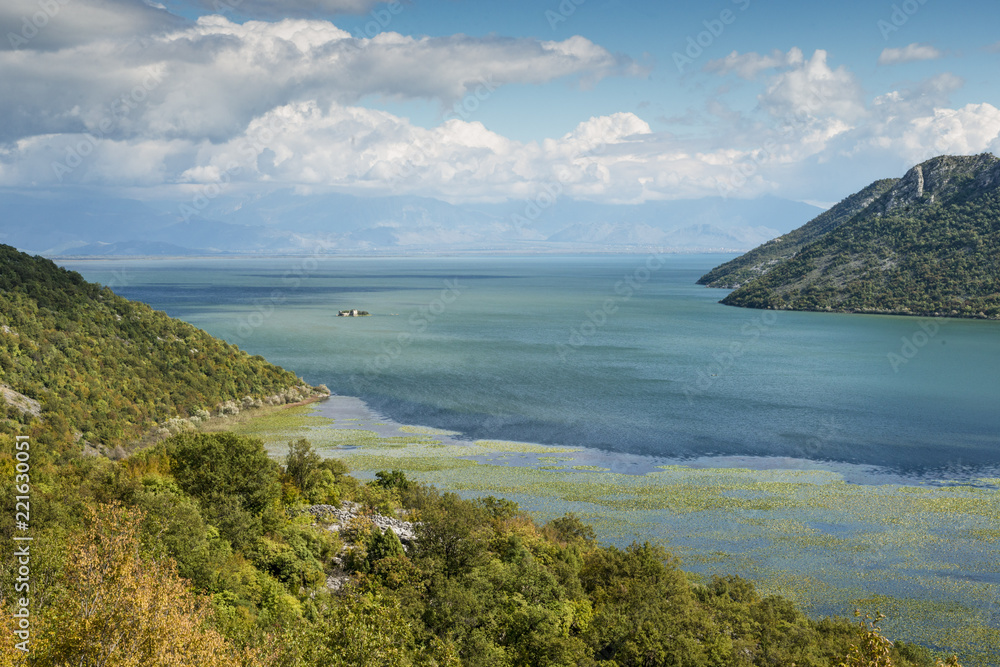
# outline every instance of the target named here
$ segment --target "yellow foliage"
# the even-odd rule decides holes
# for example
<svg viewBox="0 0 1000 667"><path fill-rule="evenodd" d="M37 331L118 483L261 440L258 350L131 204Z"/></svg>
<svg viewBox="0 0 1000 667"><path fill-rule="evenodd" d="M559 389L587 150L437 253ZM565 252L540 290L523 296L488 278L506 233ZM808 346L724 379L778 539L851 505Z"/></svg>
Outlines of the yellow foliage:
<svg viewBox="0 0 1000 667"><path fill-rule="evenodd" d="M894 667L895 663L891 659L892 642L883 636L877 624L886 617L880 613L875 617L867 614L859 623L860 643L851 646L846 661L839 664L838 667ZM961 667L956 656L951 656L945 661L937 660L934 667ZM855 616L861 616L860 611L856 611Z"/></svg>
<svg viewBox="0 0 1000 667"><path fill-rule="evenodd" d="M186 582L177 575L173 561L152 561L141 556L138 536L142 514L115 504L91 509L87 529L70 542L63 589L45 616L35 664L56 667L80 666L127 667L234 667L238 665L224 639L210 624L210 607L187 589Z"/></svg>
<svg viewBox="0 0 1000 667"><path fill-rule="evenodd" d="M876 618L867 613L859 624L860 643L851 646L846 660L837 667L894 667L891 657L892 642L885 638L878 627L878 623L885 617L880 613ZM855 615L860 617L860 612L856 610Z"/></svg>

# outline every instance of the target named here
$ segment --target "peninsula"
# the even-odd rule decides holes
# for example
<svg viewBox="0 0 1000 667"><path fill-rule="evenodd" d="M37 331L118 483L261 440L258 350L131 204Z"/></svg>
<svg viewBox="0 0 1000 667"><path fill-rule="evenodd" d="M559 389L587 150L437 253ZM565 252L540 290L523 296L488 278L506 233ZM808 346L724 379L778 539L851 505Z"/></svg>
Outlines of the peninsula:
<svg viewBox="0 0 1000 667"><path fill-rule="evenodd" d="M912 167L902 178L876 181L801 227L711 270L697 284L736 290L721 300L724 304L753 308L1000 319L1000 159L990 154L971 156L939 156Z"/></svg>

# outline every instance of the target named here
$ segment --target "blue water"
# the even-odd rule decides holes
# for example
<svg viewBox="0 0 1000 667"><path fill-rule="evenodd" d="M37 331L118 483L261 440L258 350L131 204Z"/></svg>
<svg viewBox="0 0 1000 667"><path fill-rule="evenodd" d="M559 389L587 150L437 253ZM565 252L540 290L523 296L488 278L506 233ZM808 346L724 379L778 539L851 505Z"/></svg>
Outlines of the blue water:
<svg viewBox="0 0 1000 667"><path fill-rule="evenodd" d="M783 457L871 465L885 471L961 478L1000 466L1000 328L999 322L746 310L717 304L727 292L694 285L698 277L733 255L565 257L275 258L76 261L63 264L127 297L143 301L342 394L356 396L395 421L451 429L473 437L592 447L607 451L664 457L743 456ZM337 309L370 310L371 318L337 318Z"/></svg>

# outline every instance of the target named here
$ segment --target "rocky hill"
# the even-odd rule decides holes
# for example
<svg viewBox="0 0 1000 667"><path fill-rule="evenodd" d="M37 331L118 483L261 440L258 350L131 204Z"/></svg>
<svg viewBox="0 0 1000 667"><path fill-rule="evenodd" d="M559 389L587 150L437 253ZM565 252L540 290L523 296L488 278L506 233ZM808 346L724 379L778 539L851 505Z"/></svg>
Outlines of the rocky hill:
<svg viewBox="0 0 1000 667"><path fill-rule="evenodd" d="M990 154L971 156L939 156L913 167L900 179L875 182L802 227L721 266L700 279L702 285L737 288L723 300L724 304L757 308L990 318L1000 318L1000 159Z"/></svg>

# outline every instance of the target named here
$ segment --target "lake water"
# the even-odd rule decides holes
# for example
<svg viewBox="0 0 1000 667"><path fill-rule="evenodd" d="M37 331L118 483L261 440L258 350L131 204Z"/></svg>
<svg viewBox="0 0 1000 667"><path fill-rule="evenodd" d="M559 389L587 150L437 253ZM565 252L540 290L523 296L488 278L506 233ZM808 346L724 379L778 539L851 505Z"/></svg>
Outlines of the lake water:
<svg viewBox="0 0 1000 667"><path fill-rule="evenodd" d="M450 429L470 437L590 447L609 452L670 459L721 458L766 466L774 459L863 465L872 472L931 479L996 476L1000 454L1000 322L745 310L717 304L727 292L694 285L696 278L733 255L634 255L557 257L271 258L66 261L61 264L126 296L152 305L343 395L358 396L378 412L398 422ZM371 317L337 318L339 308L369 310Z"/></svg>

